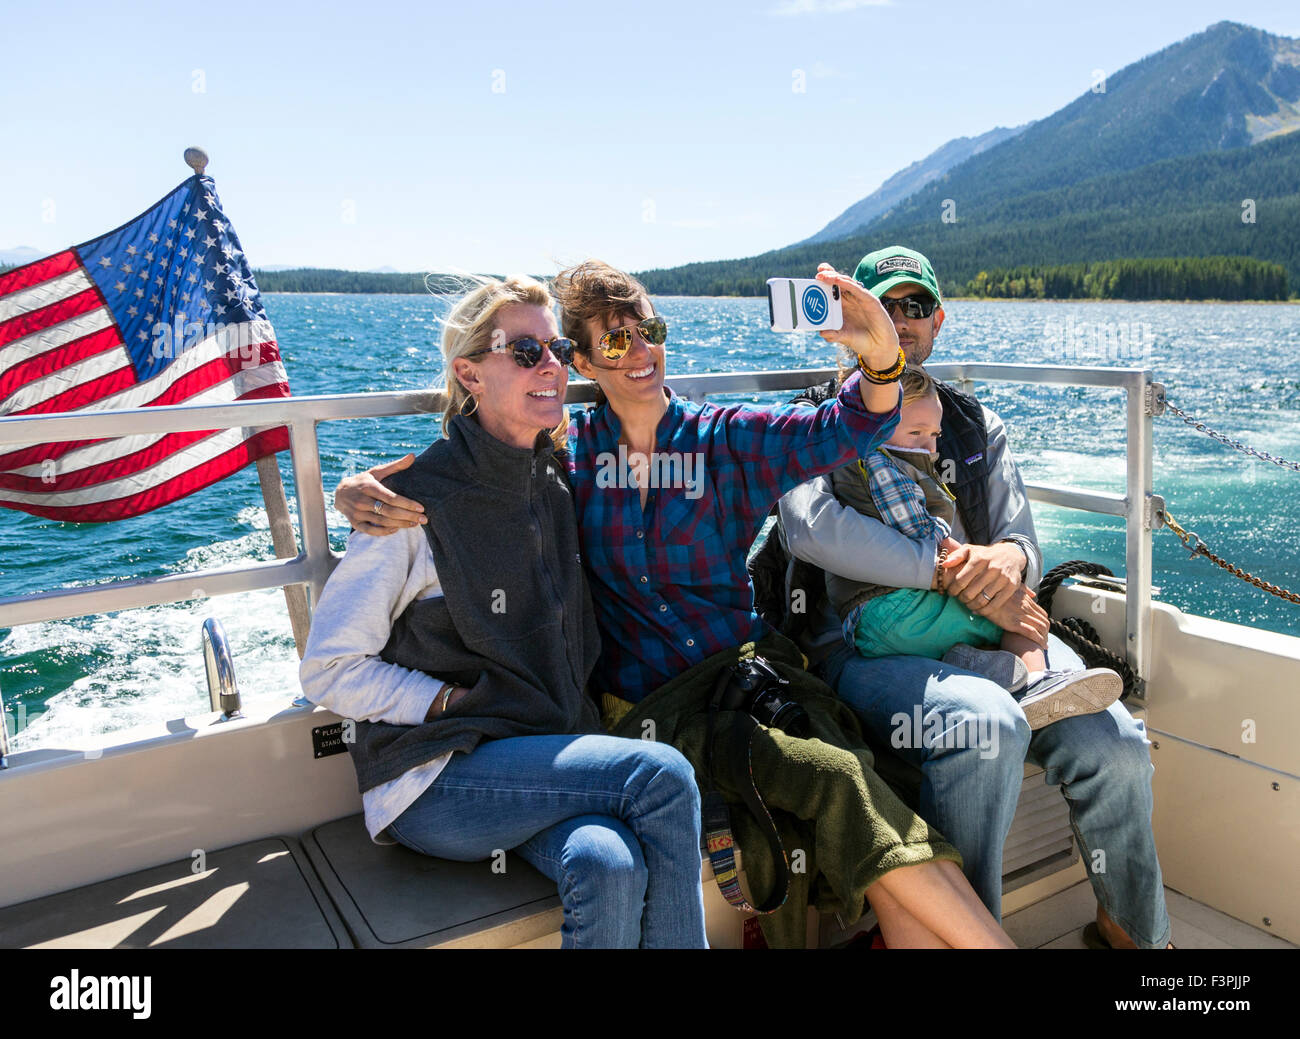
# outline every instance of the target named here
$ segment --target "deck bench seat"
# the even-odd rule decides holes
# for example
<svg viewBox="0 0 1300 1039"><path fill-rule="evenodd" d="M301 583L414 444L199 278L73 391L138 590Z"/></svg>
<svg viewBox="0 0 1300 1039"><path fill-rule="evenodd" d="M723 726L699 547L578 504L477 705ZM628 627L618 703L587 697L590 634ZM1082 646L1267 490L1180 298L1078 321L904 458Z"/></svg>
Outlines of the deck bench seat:
<svg viewBox="0 0 1300 1039"><path fill-rule="evenodd" d="M494 871L494 861L466 863L423 856L401 845L379 845L370 840L360 813L318 826L301 836L303 847L339 911L358 948L423 948L457 946L499 947L520 945L558 933L564 917L555 884L514 853L504 855L504 871Z"/></svg>

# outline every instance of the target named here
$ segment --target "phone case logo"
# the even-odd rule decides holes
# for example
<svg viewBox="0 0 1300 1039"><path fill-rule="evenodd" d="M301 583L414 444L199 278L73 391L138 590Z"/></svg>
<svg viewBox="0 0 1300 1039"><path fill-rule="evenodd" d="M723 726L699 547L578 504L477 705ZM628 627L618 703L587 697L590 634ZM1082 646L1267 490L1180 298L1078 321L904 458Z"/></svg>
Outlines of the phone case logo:
<svg viewBox="0 0 1300 1039"><path fill-rule="evenodd" d="M810 286L804 290L802 298L802 307L805 315L812 324L822 324L828 316L828 302L824 290L814 286Z"/></svg>

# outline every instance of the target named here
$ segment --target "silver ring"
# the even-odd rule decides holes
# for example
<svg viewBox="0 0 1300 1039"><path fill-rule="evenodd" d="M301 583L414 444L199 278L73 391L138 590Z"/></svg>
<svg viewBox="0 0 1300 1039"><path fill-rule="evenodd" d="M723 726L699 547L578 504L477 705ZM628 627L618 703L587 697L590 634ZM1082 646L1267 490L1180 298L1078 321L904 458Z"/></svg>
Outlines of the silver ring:
<svg viewBox="0 0 1300 1039"><path fill-rule="evenodd" d="M994 597L986 593L981 593L983 597L986 601L992 601L993 598Z"/></svg>
<svg viewBox="0 0 1300 1039"><path fill-rule="evenodd" d="M382 515L382 503L378 500L374 500L373 505L373 512L377 515Z"/></svg>

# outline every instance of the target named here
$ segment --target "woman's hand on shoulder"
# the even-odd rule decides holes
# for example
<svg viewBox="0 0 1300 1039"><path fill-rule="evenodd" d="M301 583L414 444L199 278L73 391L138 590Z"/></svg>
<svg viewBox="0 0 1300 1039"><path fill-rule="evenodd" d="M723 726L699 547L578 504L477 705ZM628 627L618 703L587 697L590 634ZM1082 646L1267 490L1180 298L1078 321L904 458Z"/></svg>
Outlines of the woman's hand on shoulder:
<svg viewBox="0 0 1300 1039"><path fill-rule="evenodd" d="M343 479L335 490L334 507L346 517L354 529L369 535L382 536L427 522L421 504L396 494L382 485L381 480L394 473L408 468L415 460L414 454L409 454L391 463L373 467L368 471Z"/></svg>

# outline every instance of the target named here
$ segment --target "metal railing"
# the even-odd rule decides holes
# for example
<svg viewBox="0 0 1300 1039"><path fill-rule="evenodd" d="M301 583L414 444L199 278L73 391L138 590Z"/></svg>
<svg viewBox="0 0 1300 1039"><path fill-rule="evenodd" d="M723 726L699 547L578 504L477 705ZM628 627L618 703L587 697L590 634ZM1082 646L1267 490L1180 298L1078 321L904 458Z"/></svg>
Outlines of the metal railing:
<svg viewBox="0 0 1300 1039"><path fill-rule="evenodd" d="M307 585L313 605L337 560L329 546L316 428L319 422L442 412L443 394L433 391L312 396L230 403L0 418L0 446L201 430L288 426L297 501L301 550L295 558L254 562L228 568L174 574L0 598L0 628L4 628L293 584ZM975 379L1122 389L1127 393L1127 487L1124 495L1043 484L1026 484L1030 499L1126 518L1127 657L1140 678L1147 677L1149 666L1151 554L1152 495L1152 413L1159 389L1149 370L1055 367L1006 364L933 364L927 369L938 378L961 384ZM712 394L792 391L831 378L834 368L669 377L668 384L682 397L699 401ZM576 380L568 388L567 403L594 401L594 385Z"/></svg>

